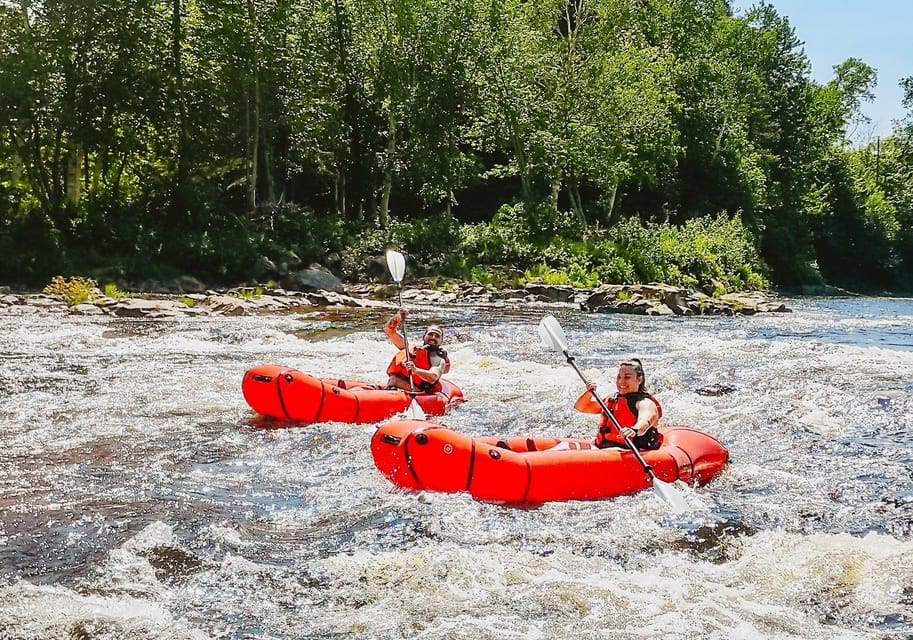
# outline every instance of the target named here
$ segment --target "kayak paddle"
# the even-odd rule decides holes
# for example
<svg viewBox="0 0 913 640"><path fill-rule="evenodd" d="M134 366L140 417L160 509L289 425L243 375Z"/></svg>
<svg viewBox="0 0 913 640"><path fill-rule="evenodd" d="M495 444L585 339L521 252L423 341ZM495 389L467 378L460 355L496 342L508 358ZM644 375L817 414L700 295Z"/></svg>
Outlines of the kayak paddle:
<svg viewBox="0 0 913 640"><path fill-rule="evenodd" d="M391 249L386 252L386 256L387 264L393 280L397 283L399 292L399 308L403 309L402 296L402 286L401 282L404 276L405 270L405 259L402 253ZM426 415L417 401L412 377L410 374L409 378L411 401L406 412L408 417L417 420L426 420ZM411 360L407 339L407 334L404 316L401 321L403 342L404 346L405 356L407 361Z"/></svg>
<svg viewBox="0 0 913 640"><path fill-rule="evenodd" d="M626 444L633 453L645 471L651 479L654 492L678 513L686 512L689 508L684 499L672 485L657 478L652 468L646 462L630 438L623 436ZM589 382L576 364L573 356L569 355L567 344L563 330L557 320L552 316L546 316L539 323L538 332L543 344L564 355L567 361L574 369L585 383L589 386ZM618 432L622 434L622 428L615 417L593 387L590 392L599 405L604 415L609 418Z"/></svg>

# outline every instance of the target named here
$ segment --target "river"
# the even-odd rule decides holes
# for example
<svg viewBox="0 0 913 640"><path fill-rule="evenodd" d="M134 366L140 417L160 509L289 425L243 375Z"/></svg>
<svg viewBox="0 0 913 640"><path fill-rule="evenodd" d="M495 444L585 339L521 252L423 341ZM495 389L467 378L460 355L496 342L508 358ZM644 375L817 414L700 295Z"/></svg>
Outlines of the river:
<svg viewBox="0 0 913 640"><path fill-rule="evenodd" d="M663 404L666 421L705 430L728 446L733 460L723 474L701 489L677 484L691 510L676 515L651 491L606 501L551 503L528 509L479 502L464 494L407 493L393 487L374 467L368 446L375 425L322 424L265 429L241 397L240 382L246 369L262 363L285 364L315 375L379 380L393 350L380 331L388 313L379 309L322 309L309 314L148 320L73 316L50 310L10 306L0 314L0 640L401 638L496 639L636 638L725 639L913 638L913 300L823 298L786 300L793 313L744 317L654 318L582 313L567 307L417 307L408 321L416 340L420 322L438 320L446 327L453 370L448 377L463 389L468 401L442 421L470 435L592 435L596 419L571 410L583 383L561 356L542 347L535 327L545 314L556 315L581 370L608 394L619 360L635 354L643 359L649 385Z"/></svg>

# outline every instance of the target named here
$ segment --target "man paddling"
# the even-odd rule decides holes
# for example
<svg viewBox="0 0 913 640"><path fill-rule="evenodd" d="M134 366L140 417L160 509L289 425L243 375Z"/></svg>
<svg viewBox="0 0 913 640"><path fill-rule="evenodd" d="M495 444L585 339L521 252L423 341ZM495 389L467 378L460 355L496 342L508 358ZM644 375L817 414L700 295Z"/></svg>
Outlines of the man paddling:
<svg viewBox="0 0 913 640"><path fill-rule="evenodd" d="M441 348L444 337L441 327L435 324L428 325L423 336L422 346L407 345L404 335L398 331L399 326L408 315L408 311L402 308L385 324L384 331L391 342L399 351L388 366L388 388L396 388L410 391L435 392L441 390L439 379L450 370L450 362L446 351Z"/></svg>

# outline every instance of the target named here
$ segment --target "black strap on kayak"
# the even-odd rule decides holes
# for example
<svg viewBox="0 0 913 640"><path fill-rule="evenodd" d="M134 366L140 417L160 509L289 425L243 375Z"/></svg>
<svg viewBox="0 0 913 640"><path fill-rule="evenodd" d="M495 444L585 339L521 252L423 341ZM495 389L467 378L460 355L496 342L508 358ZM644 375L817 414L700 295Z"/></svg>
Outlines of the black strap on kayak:
<svg viewBox="0 0 913 640"><path fill-rule="evenodd" d="M290 420L291 419L285 404L281 384L283 379L290 383L294 379L292 375L286 372L282 372L276 378L277 395L279 403L286 420Z"/></svg>

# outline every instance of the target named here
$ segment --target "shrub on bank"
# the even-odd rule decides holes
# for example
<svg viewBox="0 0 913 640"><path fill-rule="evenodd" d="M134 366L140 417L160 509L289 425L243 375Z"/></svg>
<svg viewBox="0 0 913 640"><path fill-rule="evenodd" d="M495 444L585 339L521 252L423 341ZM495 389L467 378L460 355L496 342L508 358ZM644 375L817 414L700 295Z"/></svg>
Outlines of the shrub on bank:
<svg viewBox="0 0 913 640"><path fill-rule="evenodd" d="M683 287L699 287L714 282L723 291L764 289L770 286L752 235L738 216L730 218L726 216L695 218L680 226L668 224L645 223L636 218L626 219L607 230L583 232L569 214L564 216L540 206L527 215L522 205L509 206L504 205L490 223L462 225L460 250L467 258L467 273L479 272L479 266L509 264L524 271L524 280L587 287L603 283L630 284L641 282L660 282Z"/></svg>
<svg viewBox="0 0 913 640"><path fill-rule="evenodd" d="M53 277L50 283L43 289L42 293L49 295L56 295L62 297L68 306L72 306L93 300L97 297L98 291L98 283L92 279L80 276L75 276L67 278L59 275Z"/></svg>

